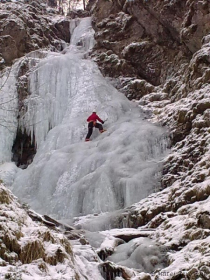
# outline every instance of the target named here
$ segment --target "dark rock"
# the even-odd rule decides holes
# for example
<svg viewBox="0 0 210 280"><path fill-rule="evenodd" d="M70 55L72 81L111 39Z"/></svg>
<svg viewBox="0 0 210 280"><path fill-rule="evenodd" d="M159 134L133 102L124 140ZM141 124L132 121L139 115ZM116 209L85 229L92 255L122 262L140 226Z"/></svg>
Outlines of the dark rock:
<svg viewBox="0 0 210 280"><path fill-rule="evenodd" d="M198 218L197 216L198 222L198 226L199 226L205 229L210 229L210 213L208 212L202 212L204 213L199 213Z"/></svg>
<svg viewBox="0 0 210 280"><path fill-rule="evenodd" d="M43 215L43 218L47 221L53 223L55 226L60 227L66 230L66 231L70 231L75 229L74 228L70 226L59 222L54 219L53 219L50 217L46 215Z"/></svg>
<svg viewBox="0 0 210 280"><path fill-rule="evenodd" d="M99 265L99 269L101 274L104 278L106 280L113 280L118 276L124 277L122 278L126 280L130 279L130 275L127 272L125 267L122 267L114 264L114 263L107 261Z"/></svg>
<svg viewBox="0 0 210 280"><path fill-rule="evenodd" d="M14 142L12 149L13 156L12 159L16 164L17 166L23 169L27 168L28 165L31 164L36 153L36 149L35 138L33 139L31 139L31 135L29 135L25 132L23 132L20 130L18 130Z"/></svg>
<svg viewBox="0 0 210 280"><path fill-rule="evenodd" d="M79 17L77 18L82 18L90 16L90 15L89 11L85 10L81 10L81 9L79 10L72 10L67 13L68 16L73 19Z"/></svg>
<svg viewBox="0 0 210 280"><path fill-rule="evenodd" d="M70 42L69 24L70 20L66 18L67 19L60 20L60 22L54 22L52 17L50 15L46 15L47 11L45 7L36 1L31 1L29 5L21 2L17 3L6 4L2 4L1 8L0 25L0 42L1 56L4 60L5 65L11 64L12 61L16 58L18 58L31 51L49 46L53 46L59 50L61 50L62 46L62 41Z"/></svg>
<svg viewBox="0 0 210 280"><path fill-rule="evenodd" d="M115 237L120 239L126 242L128 242L136 238L143 237L147 237L150 235L148 234L150 233L146 232L141 231L143 232L129 234L123 233L125 234L121 233L123 234L118 234L114 235Z"/></svg>
<svg viewBox="0 0 210 280"><path fill-rule="evenodd" d="M4 61L6 64L10 64L14 58L15 59L17 57L18 51L15 40L10 35L6 35L4 36L0 36L0 45L1 55L4 60Z"/></svg>

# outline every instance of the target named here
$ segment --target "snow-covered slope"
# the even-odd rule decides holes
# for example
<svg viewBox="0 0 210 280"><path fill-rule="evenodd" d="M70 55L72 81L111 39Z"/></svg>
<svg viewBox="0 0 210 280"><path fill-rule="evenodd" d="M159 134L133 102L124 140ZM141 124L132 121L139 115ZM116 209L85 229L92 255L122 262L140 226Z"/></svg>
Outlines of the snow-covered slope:
<svg viewBox="0 0 210 280"><path fill-rule="evenodd" d="M0 231L0 279L46 280L59 279L67 280L72 279L103 279L101 276L97 267L100 262L100 260L88 244L82 248L78 245L73 246L67 238L58 228L47 227L40 222L34 222L28 215L26 211L8 189L1 184L0 187L0 214L1 218Z"/></svg>

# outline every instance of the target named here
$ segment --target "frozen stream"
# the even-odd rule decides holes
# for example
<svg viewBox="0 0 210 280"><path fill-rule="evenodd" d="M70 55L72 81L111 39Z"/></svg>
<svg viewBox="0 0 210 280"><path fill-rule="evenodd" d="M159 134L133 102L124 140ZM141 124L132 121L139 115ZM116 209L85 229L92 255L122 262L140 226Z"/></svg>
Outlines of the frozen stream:
<svg viewBox="0 0 210 280"><path fill-rule="evenodd" d="M13 193L26 202L35 210L43 214L48 214L58 219L68 219L72 217L94 213L109 212L126 207L138 201L154 191L158 181L162 167L160 161L166 153L167 140L163 129L144 120L144 115L136 103L130 101L114 88L101 74L96 64L89 59L85 59L86 53L94 44L93 34L90 17L81 20L80 24L74 29L77 22L73 22L72 28L73 32L71 45L62 53L55 53L49 52L45 58L31 57L34 62L30 77L30 97L25 101L28 111L21 120L21 125L27 132L35 135L37 146L37 153L32 164L25 170L18 170L12 188ZM91 142L84 142L87 131L86 120L94 108L102 119L108 119L104 126L108 131L99 136L98 131L94 131Z"/></svg>

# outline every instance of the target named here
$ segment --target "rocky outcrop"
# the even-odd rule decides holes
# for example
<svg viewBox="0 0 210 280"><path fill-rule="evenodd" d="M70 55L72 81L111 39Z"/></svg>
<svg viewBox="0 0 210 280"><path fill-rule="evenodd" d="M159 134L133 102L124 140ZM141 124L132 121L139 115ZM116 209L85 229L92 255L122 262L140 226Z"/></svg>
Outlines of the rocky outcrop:
<svg viewBox="0 0 210 280"><path fill-rule="evenodd" d="M209 120L210 114L209 80L210 76L210 36L210 2L206 0L198 1L193 0L185 1L180 0L170 1L153 0L115 1L107 1L99 0L89 9L93 12L97 43L92 55L99 65L103 73L114 78L116 86L130 99L134 99L147 114L152 122L158 122L169 129L172 150L169 156L165 159L162 180L162 191L152 195L131 207L127 211L127 227L151 228L155 230L152 238L168 247L170 257L168 267L162 271L166 279L206 279L210 277L208 256L209 252L208 244L209 240L209 209L210 181L209 162L210 124ZM177 271L180 259L186 271Z"/></svg>
<svg viewBox="0 0 210 280"><path fill-rule="evenodd" d="M31 263L42 274L43 272L48 274L48 265L56 266L59 263L63 263L68 262L71 267L73 266L73 254L71 246L68 240L65 236L61 236L56 230L51 231L46 227L40 224L37 224L30 219L26 212L17 201L15 197L2 185L0 185L0 204L1 222L0 231L1 229L0 255L1 259L0 266L7 267L5 266L10 265L10 269L1 269L1 276L5 276L7 278L12 278L16 279L22 274L29 273ZM79 275L71 269L75 277ZM21 267L25 264L23 271ZM15 265L18 261L19 265ZM11 268L16 267L16 270Z"/></svg>
<svg viewBox="0 0 210 280"><path fill-rule="evenodd" d="M126 280L131 279L133 275L132 271L131 271L125 267L116 265L114 263L107 261L105 262L99 266L99 268L104 279L107 280L113 280L117 278L119 276L123 277L120 279L124 279ZM151 278L144 278L144 280L151 280Z"/></svg>
<svg viewBox="0 0 210 280"><path fill-rule="evenodd" d="M92 5L89 9L94 15L94 25L96 32L95 36L97 43L92 55L99 65L105 75L113 77L118 80L114 84L130 99L137 99L144 110L153 114L152 121L157 121L169 127L172 146L177 145L173 148L179 154L178 158L171 156L165 165L162 183L163 187L169 186L178 179L183 177L178 174L186 170L192 169L205 155L208 148L209 135L209 124L208 120L210 100L208 94L210 73L209 60L209 40L210 24L208 20L210 16L210 4L208 0L196 1L191 0L187 1L178 0L174 1L143 0L127 1L108 1L98 0L95 4L91 1Z"/></svg>
<svg viewBox="0 0 210 280"><path fill-rule="evenodd" d="M67 15L71 18L73 19L78 18L82 18L90 16L90 15L89 11L85 10L78 9L80 10L73 10L69 11Z"/></svg>
<svg viewBox="0 0 210 280"><path fill-rule="evenodd" d="M1 219L0 228L0 274L3 279L22 279L30 277L33 279L61 279L65 280L74 279L84 279L84 274L86 279L100 279L100 273L97 268L100 262L98 256L89 245L84 246L84 240L88 243L83 237L83 241L81 232L74 232L73 228L60 223L47 216L42 216L29 209L27 205L21 205L8 189L0 183L0 215ZM77 240L75 244L72 239Z"/></svg>
<svg viewBox="0 0 210 280"><path fill-rule="evenodd" d="M96 33L95 37L97 42L93 55L98 63L104 74L112 77L129 76L145 80L154 86L162 85L172 76L184 69L184 63L188 64L193 54L201 48L203 38L210 31L209 16L210 4L208 0L198 1L184 1L180 0L172 1L141 0L127 1L123 0L115 1L109 1L99 0L94 5L92 0L92 4L89 8L94 16L93 20ZM129 98L140 98L138 88L135 93L129 94Z"/></svg>
<svg viewBox="0 0 210 280"><path fill-rule="evenodd" d="M210 104L209 93L209 75L210 71L209 62L209 40L210 25L208 19L210 15L210 1L184 1L180 0L170 1L137 0L133 1L107 1L99 0L91 8L94 15L94 23L97 43L93 55L104 73L116 78L122 74L119 65L125 64L125 73L129 78L119 78L122 90L130 99L137 98L143 110L153 112L152 120L157 121L170 128L171 138L174 152L166 159L162 183L162 187L165 188L180 180L185 194L184 188L191 188L191 193L186 192L185 199L174 208L175 212L183 203L190 203L197 200L205 200L208 195L208 188L201 195L192 190L192 186L205 182L209 177L208 169L209 117ZM150 217L145 218L145 212L139 218L138 226L144 224L152 218ZM165 208L162 204L153 217L158 213L168 211L173 208L170 204ZM113 71L108 71L111 64ZM149 66L151 71L146 71Z"/></svg>
<svg viewBox="0 0 210 280"><path fill-rule="evenodd" d="M53 19L56 15L47 11L47 6L36 1L29 1L28 4L23 4L22 2L1 4L0 23L0 65L1 69L5 65L10 65L15 58L18 58L31 51L41 48L49 47L55 50L62 50L64 42L70 42L69 24L69 20L64 17L59 21L54 22Z"/></svg>

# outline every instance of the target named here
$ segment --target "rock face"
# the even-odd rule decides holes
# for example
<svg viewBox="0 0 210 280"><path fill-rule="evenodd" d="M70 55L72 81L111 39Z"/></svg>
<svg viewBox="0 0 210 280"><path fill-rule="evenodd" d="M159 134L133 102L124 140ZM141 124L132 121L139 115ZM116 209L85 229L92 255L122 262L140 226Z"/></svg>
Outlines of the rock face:
<svg viewBox="0 0 210 280"><path fill-rule="evenodd" d="M52 18L57 15L47 12L47 6L41 2L35 1L28 1L28 4L24 4L20 2L15 3L1 4L0 11L0 67L2 68L6 65L10 65L15 58L18 58L29 52L40 48L49 47L59 50L61 50L64 43L70 41L69 26L69 20L63 17L63 19L58 22L54 23Z"/></svg>
<svg viewBox="0 0 210 280"><path fill-rule="evenodd" d="M210 82L210 2L206 0L187 0L163 1L159 0L109 1L98 0L94 5L93 1L89 9L93 14L97 43L92 55L99 65L103 73L115 79L115 84L128 98L136 100L142 109L148 112L152 122L159 122L170 129L172 152L165 161L162 182L163 190L151 196L128 209L127 226L137 228L141 226L156 229L153 238L177 253L171 254L169 267L165 270L166 279L206 279L210 278L208 254L209 250L207 244L209 240L209 216L210 174L209 170L210 116ZM179 266L179 258L186 269L187 273L175 271ZM196 251L200 245L199 249L201 253L196 256ZM191 252L194 257L189 257Z"/></svg>
<svg viewBox="0 0 210 280"><path fill-rule="evenodd" d="M210 40L209 36L210 28L210 2L206 0L200 1L184 1L180 0L172 1L145 0L125 1L107 1L99 0L95 3L91 2L89 8L93 15L97 43L93 55L105 75L117 78L117 86L129 99L137 99L142 107L151 111L155 114L154 119L171 128L172 145L179 143L177 150L184 146L188 147L186 154L181 156L182 163L174 159L174 166L165 167L165 175L170 169L174 175L192 166L201 159L206 149L209 127L208 116L210 107L208 94L210 73L209 62ZM204 139L201 141L195 141L194 146L191 142L192 134L194 139ZM174 179L170 183L163 180L163 185L168 186ZM197 154L193 154L196 148Z"/></svg>
<svg viewBox="0 0 210 280"><path fill-rule="evenodd" d="M97 4L92 4L89 8L94 16L94 25L96 32L97 45L93 54L104 74L112 77L127 76L143 79L155 86L163 84L170 77L180 70L180 66L186 63L188 64L193 54L201 48L202 42L202 38L207 35L210 29L209 16L210 4L208 0L198 1L184 1L180 0L172 1L151 0L147 1L143 0L125 1L126 0L112 1L97 0ZM140 97L138 89L136 92L131 92L130 98Z"/></svg>
<svg viewBox="0 0 210 280"><path fill-rule="evenodd" d="M19 274L21 274L22 267L25 263L25 270L23 273L29 274L30 269L32 269L31 263L36 266L40 274L47 271L49 265L57 266L60 263L68 262L71 268L73 265L73 252L70 243L66 237L59 235L58 232L50 230L46 227L40 224L38 224L32 221L25 211L17 201L15 197L2 185L0 185L0 191L1 197L0 202L1 224L0 228L1 230L1 235L0 254L1 260L0 264L1 268L1 276L17 279ZM19 264L14 271L9 269L4 269L8 264L13 265L19 261ZM69 272L73 272L75 277L78 277L77 273L70 268ZM50 245L52 250L50 253Z"/></svg>
<svg viewBox="0 0 210 280"><path fill-rule="evenodd" d="M0 230L0 275L2 279L24 279L28 278L44 280L47 279L61 279L65 280L74 279L84 279L84 274L86 279L91 280L95 278L101 279L99 270L97 268L100 262L98 256L89 245L83 246L81 240L81 233L76 235L71 228L61 224L54 220L46 216L42 216L28 209L26 205L21 205L8 189L0 183L0 215L1 219ZM73 243L72 238L74 234L75 243ZM81 264L84 264L85 270Z"/></svg>

